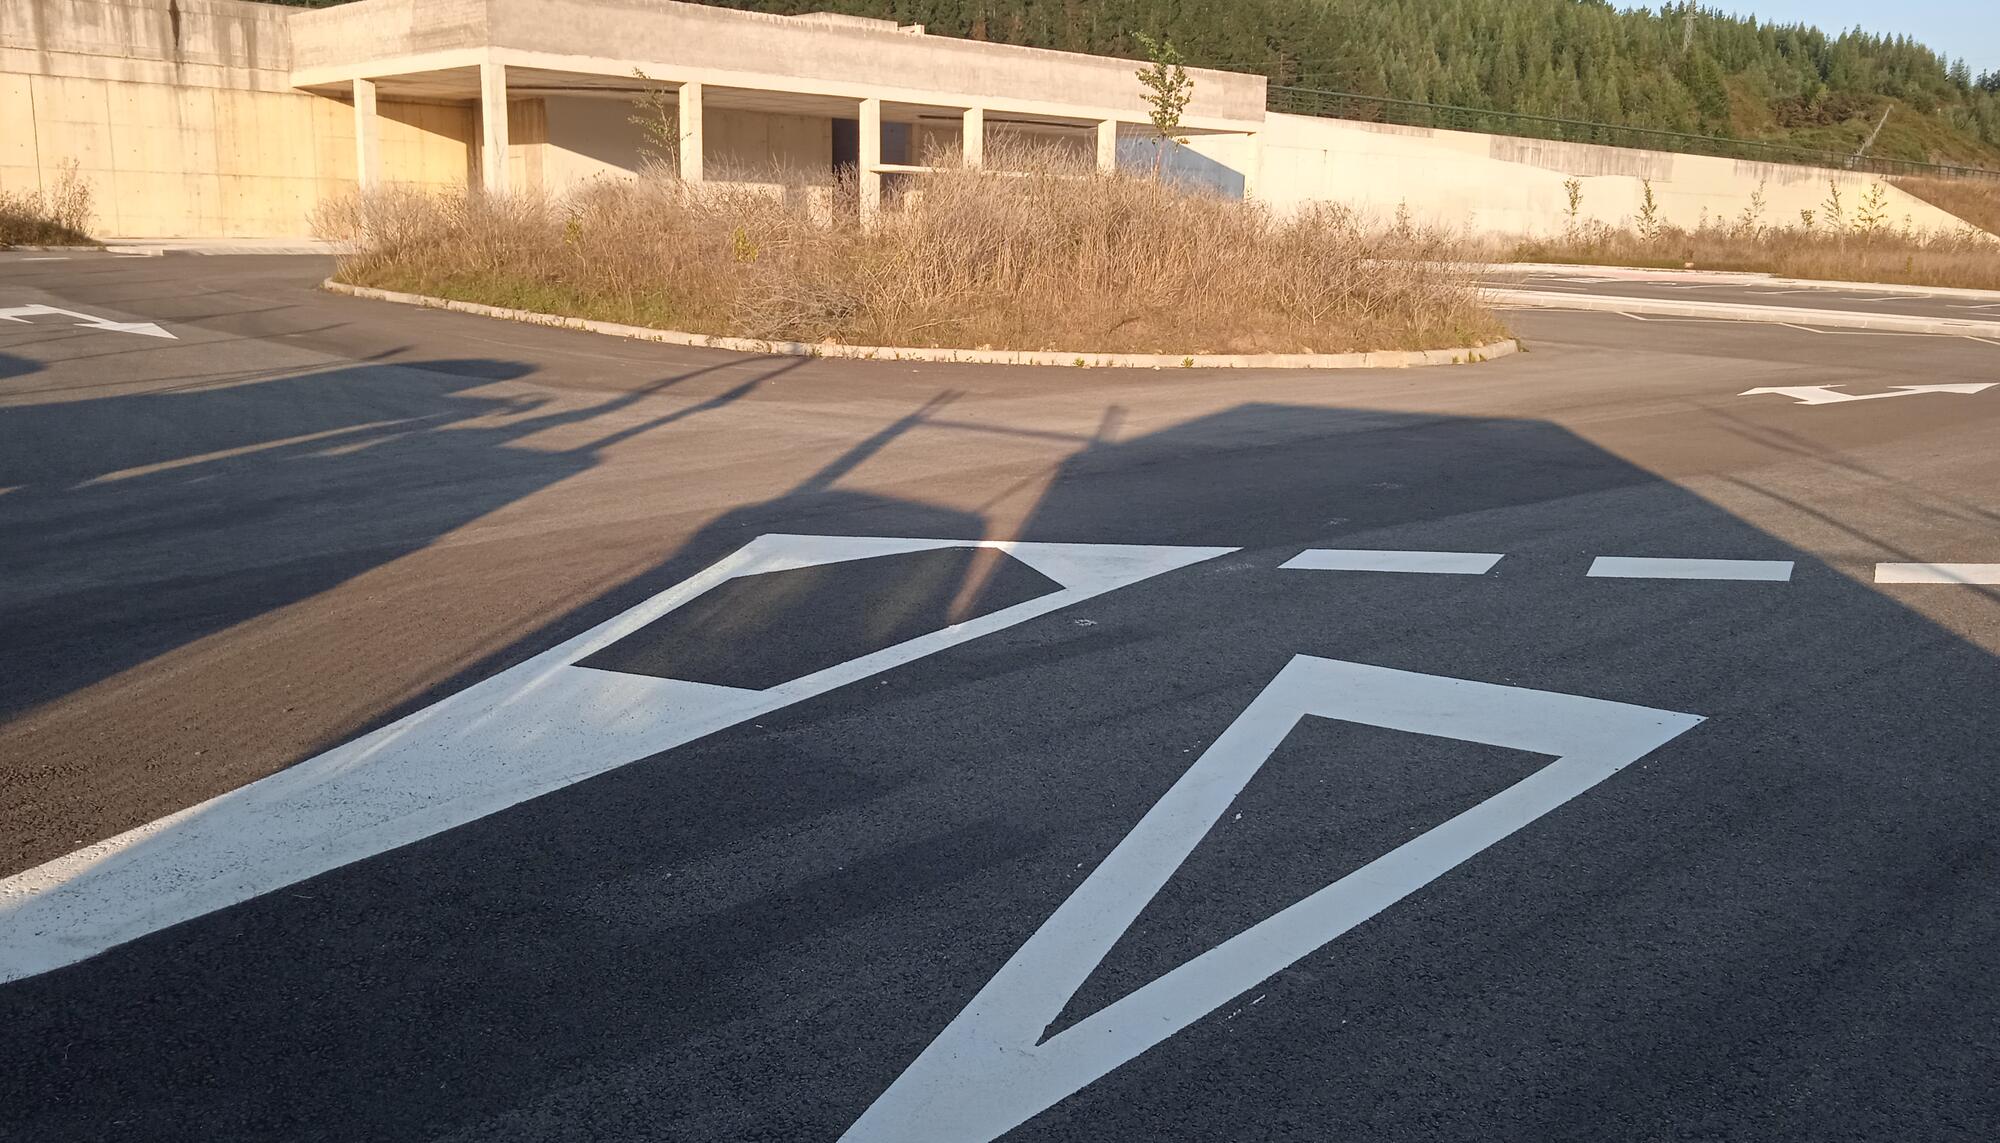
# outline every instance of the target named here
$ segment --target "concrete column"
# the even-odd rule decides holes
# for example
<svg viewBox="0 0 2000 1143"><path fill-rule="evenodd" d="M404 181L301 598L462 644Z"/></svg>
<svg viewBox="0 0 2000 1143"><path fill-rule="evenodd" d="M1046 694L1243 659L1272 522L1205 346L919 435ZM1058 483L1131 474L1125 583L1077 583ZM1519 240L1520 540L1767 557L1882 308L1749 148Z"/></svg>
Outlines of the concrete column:
<svg viewBox="0 0 2000 1143"><path fill-rule="evenodd" d="M962 162L965 167L975 169L982 167L984 162L984 146L985 128L983 107L964 110L962 133Z"/></svg>
<svg viewBox="0 0 2000 1143"><path fill-rule="evenodd" d="M677 109L679 135L678 152L679 171L681 179L686 182L701 182L704 178L705 136L704 88L700 82L684 82L678 90Z"/></svg>
<svg viewBox="0 0 2000 1143"><path fill-rule="evenodd" d="M860 101L858 120L858 182L860 215L864 224L872 222L881 211L882 176L879 170L882 160L882 108L880 99L870 98Z"/></svg>
<svg viewBox="0 0 2000 1143"><path fill-rule="evenodd" d="M509 138L506 71L504 64L488 61L480 64L481 91L482 157L482 189L488 194L502 194L507 191Z"/></svg>
<svg viewBox="0 0 2000 1143"><path fill-rule="evenodd" d="M357 186L365 190L379 185L381 181L380 140L377 112L377 89L375 81L357 78L353 82L354 124L356 147Z"/></svg>
<svg viewBox="0 0 2000 1143"><path fill-rule="evenodd" d="M1114 120L1099 121L1097 128L1096 160L1098 172L1108 174L1117 171L1117 161L1118 122Z"/></svg>

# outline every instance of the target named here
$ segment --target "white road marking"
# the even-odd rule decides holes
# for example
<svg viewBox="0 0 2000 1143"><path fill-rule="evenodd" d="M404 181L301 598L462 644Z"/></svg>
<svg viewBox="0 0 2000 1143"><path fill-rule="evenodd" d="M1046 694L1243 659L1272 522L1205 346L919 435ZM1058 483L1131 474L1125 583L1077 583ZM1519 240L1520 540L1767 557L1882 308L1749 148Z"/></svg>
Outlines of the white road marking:
<svg viewBox="0 0 2000 1143"><path fill-rule="evenodd" d="M0 320L25 324L30 316L65 316L77 319L75 324L79 327L109 332L122 332L168 339L178 338L154 322L121 322L80 312L39 304L0 308Z"/></svg>
<svg viewBox="0 0 2000 1143"><path fill-rule="evenodd" d="M1593 562L1586 576L1598 578L1789 581L1794 567L1793 561L1598 556Z"/></svg>
<svg viewBox="0 0 2000 1143"><path fill-rule="evenodd" d="M0 881L0 983L61 967L141 936L435 834L745 721L1124 586L1237 549L766 535L679 585L527 661L370 734L219 797ZM908 552L971 547L1002 549L1062 586L1059 590L758 691L591 669L573 665L733 577Z"/></svg>
<svg viewBox="0 0 2000 1143"><path fill-rule="evenodd" d="M1877 563L1875 571L1875 583L1896 584L2000 585L2000 564L1990 563Z"/></svg>
<svg viewBox="0 0 2000 1143"><path fill-rule="evenodd" d="M23 257L16 260L23 262L44 262L65 261L70 259L66 256L40 256L38 257Z"/></svg>
<svg viewBox="0 0 2000 1143"><path fill-rule="evenodd" d="M1489 571L1503 556L1499 554L1400 550L1344 549L1309 549L1279 566L1283 569L1479 575Z"/></svg>
<svg viewBox="0 0 2000 1143"><path fill-rule="evenodd" d="M1968 395L1980 393L2000 383L1958 383L1954 384L1892 386L1889 391L1869 394L1853 394L1837 392L1840 384L1755 388L1742 392L1739 396L1770 394L1788 396L1805 405L1821 405L1931 394L1955 394Z"/></svg>
<svg viewBox="0 0 2000 1143"><path fill-rule="evenodd" d="M843 1136L843 1143L986 1143L1025 1122L1701 722L1698 716L1557 693L1455 679L1301 655L1294 658ZM1526 778L1170 971L1052 1037L1043 1038L1050 1023L1299 721L1309 715L1553 756L1554 761Z"/></svg>

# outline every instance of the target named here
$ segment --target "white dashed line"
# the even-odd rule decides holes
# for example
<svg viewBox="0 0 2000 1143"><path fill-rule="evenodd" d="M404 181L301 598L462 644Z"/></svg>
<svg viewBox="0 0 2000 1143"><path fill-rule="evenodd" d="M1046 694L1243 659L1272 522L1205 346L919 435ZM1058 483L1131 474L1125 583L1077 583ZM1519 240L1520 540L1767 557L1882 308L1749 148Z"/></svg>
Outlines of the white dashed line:
<svg viewBox="0 0 2000 1143"><path fill-rule="evenodd" d="M1500 554L1453 552L1347 549L1309 549L1280 566L1284 569L1335 571L1361 571L1436 574L1480 575L1488 571L1504 557Z"/></svg>
<svg viewBox="0 0 2000 1143"><path fill-rule="evenodd" d="M1622 557L1599 556L1595 559L1588 573L1588 577L1601 578L1734 580L1789 582L1793 567L1792 561Z"/></svg>
<svg viewBox="0 0 2000 1143"><path fill-rule="evenodd" d="M1875 583L1894 584L2000 585L2000 564L1990 563L1877 563L1875 571Z"/></svg>

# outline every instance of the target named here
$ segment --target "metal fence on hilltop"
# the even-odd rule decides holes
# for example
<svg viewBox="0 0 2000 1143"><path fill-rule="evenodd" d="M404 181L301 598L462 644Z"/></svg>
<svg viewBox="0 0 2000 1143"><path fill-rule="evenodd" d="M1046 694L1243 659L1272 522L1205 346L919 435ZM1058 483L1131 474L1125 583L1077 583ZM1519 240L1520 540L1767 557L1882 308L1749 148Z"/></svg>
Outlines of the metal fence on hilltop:
<svg viewBox="0 0 2000 1143"><path fill-rule="evenodd" d="M1268 87L1268 108L1275 112L1361 121L1713 156L1752 161L1830 168L1884 175L2000 179L2000 170L1850 155L1758 141L1580 121L1294 87Z"/></svg>

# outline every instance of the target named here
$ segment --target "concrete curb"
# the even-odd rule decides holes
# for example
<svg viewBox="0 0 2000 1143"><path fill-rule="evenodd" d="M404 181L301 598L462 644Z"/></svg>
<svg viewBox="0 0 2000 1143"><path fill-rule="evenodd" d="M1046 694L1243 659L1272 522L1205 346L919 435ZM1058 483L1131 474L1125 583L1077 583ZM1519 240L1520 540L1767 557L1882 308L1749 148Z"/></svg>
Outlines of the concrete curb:
<svg viewBox="0 0 2000 1143"><path fill-rule="evenodd" d="M1494 306L1574 310L1867 330L1889 332L1973 337L2000 340L2000 322L1909 315L1623 296L1541 292L1510 289L1482 288L1482 295Z"/></svg>
<svg viewBox="0 0 2000 1143"><path fill-rule="evenodd" d="M1518 352L1519 344L1512 338L1468 348L1335 354L1182 355L893 347L775 341L698 334L582 319L353 285L328 279L321 284L328 291L353 297L432 308L673 345L768 355L943 363L1135 368L1375 369L1475 363Z"/></svg>
<svg viewBox="0 0 2000 1143"><path fill-rule="evenodd" d="M1910 285L1906 284L1783 278L1759 272L1704 270L1541 263L1494 263L1464 267L1471 273L1481 275L1530 273L1595 274L1607 280L1652 281L1660 282L1698 280L1719 285L1753 285L1792 288L1879 292L1892 295L1949 297L1980 301L2000 301L2000 290Z"/></svg>

